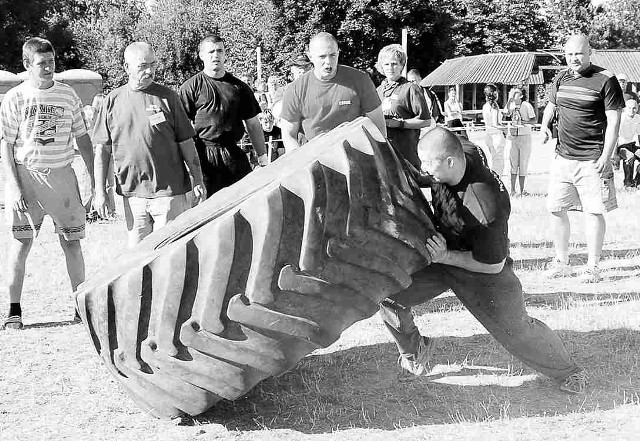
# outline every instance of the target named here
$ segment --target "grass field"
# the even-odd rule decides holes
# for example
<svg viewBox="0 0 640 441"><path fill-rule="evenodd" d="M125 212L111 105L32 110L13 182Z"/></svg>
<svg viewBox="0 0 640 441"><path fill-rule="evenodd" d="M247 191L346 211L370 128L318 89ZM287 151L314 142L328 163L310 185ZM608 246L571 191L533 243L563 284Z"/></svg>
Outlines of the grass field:
<svg viewBox="0 0 640 441"><path fill-rule="evenodd" d="M334 345L304 358L296 368L280 377L268 379L236 402L222 402L207 413L178 422L158 421L141 412L109 375L99 359L82 324L72 324L73 302L61 253L50 223L46 224L29 260L23 300L25 330L0 332L0 440L301 440L414 440L418 439L459 440L635 440L640 436L640 232L639 221L640 193L619 191L619 209L609 214L604 257L604 280L598 284L584 285L576 278L549 280L543 276L543 267L553 257L549 218L544 208L546 170L553 146L535 145L529 189L534 195L513 199L510 232L515 269L524 286L529 313L557 331L578 363L590 373L591 386L583 396L568 396L559 392L551 381L536 374L502 349L459 303L455 297L446 294L416 310L416 323L425 334L441 337L432 376L424 378L399 377L396 348L377 315L348 329ZM84 246L88 278L125 251L124 221L120 218L114 222L90 224ZM580 214L573 215L572 262L579 266L586 262L586 248ZM2 225L0 247L5 248L9 231ZM6 313L4 279L0 314Z"/></svg>

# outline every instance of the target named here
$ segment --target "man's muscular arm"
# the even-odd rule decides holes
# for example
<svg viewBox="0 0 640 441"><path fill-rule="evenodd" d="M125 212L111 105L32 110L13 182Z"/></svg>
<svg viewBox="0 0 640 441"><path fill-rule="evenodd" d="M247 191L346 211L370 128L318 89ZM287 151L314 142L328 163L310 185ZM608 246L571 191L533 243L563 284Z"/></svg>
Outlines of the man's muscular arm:
<svg viewBox="0 0 640 441"><path fill-rule="evenodd" d="M243 121L251 142L257 156L259 165L263 166L267 165L267 152L264 137L264 132L257 116L251 118Z"/></svg>
<svg viewBox="0 0 640 441"><path fill-rule="evenodd" d="M474 259L471 251L463 251L451 250L447 248L446 241L440 233L435 233L437 234L426 240L426 247L432 257L432 262L449 265L465 269L469 271L488 274L496 274L502 271L506 259L494 264L489 264L480 262Z"/></svg>
<svg viewBox="0 0 640 441"><path fill-rule="evenodd" d="M180 152L187 168L193 179L193 194L202 202L207 198L206 189L204 185L200 162L195 146L194 142L191 138L179 143Z"/></svg>
<svg viewBox="0 0 640 441"><path fill-rule="evenodd" d="M618 110L607 110L605 111L607 122L604 139L604 148L602 153L596 164L596 168L600 173L604 168L605 166L611 159L617 143L621 116L621 112Z"/></svg>
<svg viewBox="0 0 640 441"><path fill-rule="evenodd" d="M298 140L298 135L300 128L300 122L293 123L281 118L280 120L280 124L282 135L282 140L285 147L286 154L300 147Z"/></svg>

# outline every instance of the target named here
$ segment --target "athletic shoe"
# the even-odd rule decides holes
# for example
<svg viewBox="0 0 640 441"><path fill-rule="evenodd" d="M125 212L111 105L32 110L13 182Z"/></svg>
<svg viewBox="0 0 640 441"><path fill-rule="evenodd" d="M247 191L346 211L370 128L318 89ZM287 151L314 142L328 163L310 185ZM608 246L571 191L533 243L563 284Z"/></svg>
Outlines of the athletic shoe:
<svg viewBox="0 0 640 441"><path fill-rule="evenodd" d="M562 381L559 387L560 390L566 393L571 394L579 394L584 392L588 383L587 376L585 371L581 369L581 370L575 373L570 375Z"/></svg>
<svg viewBox="0 0 640 441"><path fill-rule="evenodd" d="M588 265L584 270L580 277L581 281L584 283L596 283L602 280L601 272L600 268L596 265Z"/></svg>
<svg viewBox="0 0 640 441"><path fill-rule="evenodd" d="M23 328L23 324L21 319L21 315L12 315L8 317L7 318L4 323L3 329L14 329L19 330Z"/></svg>
<svg viewBox="0 0 640 441"><path fill-rule="evenodd" d="M573 275L573 268L567 263L565 263L560 260L556 258L548 265L545 273L548 278L568 277Z"/></svg>
<svg viewBox="0 0 640 441"><path fill-rule="evenodd" d="M435 350L435 339L426 337L422 337L419 342L419 346L416 354L401 354L398 359L398 362L401 368L417 376L423 375L429 372L428 366Z"/></svg>

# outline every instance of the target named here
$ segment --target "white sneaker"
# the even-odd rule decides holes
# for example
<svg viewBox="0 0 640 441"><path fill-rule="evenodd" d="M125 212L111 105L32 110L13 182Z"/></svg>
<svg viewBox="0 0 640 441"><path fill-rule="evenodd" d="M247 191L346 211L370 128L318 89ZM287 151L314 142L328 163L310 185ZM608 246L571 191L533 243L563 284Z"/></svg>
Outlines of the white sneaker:
<svg viewBox="0 0 640 441"><path fill-rule="evenodd" d="M435 349L435 338L421 337L419 344L418 349L416 354L401 354L398 359L400 367L416 376L424 375L429 372L429 365Z"/></svg>
<svg viewBox="0 0 640 441"><path fill-rule="evenodd" d="M572 276L574 272L572 267L567 263L563 262L556 258L548 265L545 274L548 278L568 277Z"/></svg>
<svg viewBox="0 0 640 441"><path fill-rule="evenodd" d="M600 268L596 265L588 265L584 270L580 277L581 281L584 283L596 283L602 280L601 272Z"/></svg>

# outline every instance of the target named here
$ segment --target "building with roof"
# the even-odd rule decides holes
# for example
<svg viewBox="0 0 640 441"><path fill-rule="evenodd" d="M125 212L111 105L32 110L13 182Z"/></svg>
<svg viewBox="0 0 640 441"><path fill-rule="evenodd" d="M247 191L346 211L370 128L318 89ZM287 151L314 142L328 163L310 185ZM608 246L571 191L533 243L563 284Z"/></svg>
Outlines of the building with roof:
<svg viewBox="0 0 640 441"><path fill-rule="evenodd" d="M503 105L509 86L520 85L529 91L528 95L536 110L540 107L535 87L550 81L557 71L565 67L563 51L555 49L532 52L494 53L448 59L423 79L420 85L433 88L446 100L446 89L453 86L457 88L459 96L465 109L471 109L464 112L468 116L477 115L484 102L482 87L487 83L495 83L501 92L499 103ZM591 57L592 63L603 67L616 74L625 73L630 83L640 83L640 50L594 50Z"/></svg>

